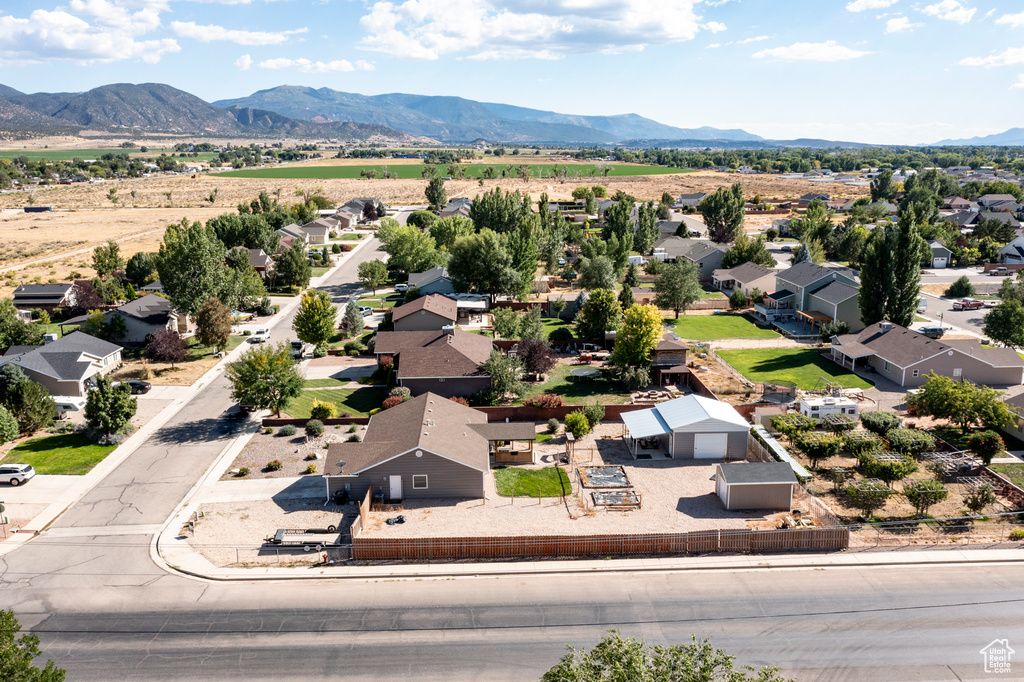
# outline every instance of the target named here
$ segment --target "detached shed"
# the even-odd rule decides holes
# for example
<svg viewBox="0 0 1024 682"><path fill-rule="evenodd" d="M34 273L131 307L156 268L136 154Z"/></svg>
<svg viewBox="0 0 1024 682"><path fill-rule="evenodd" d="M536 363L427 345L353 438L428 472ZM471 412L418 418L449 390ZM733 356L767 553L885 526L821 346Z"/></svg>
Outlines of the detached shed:
<svg viewBox="0 0 1024 682"><path fill-rule="evenodd" d="M690 395L662 403L650 409L624 412L622 418L627 430L627 445L633 456L662 456L685 459L742 459L746 457L750 425L730 404L696 395Z"/></svg>
<svg viewBox="0 0 1024 682"><path fill-rule="evenodd" d="M797 482L791 466L784 462L759 463L749 462L716 464L716 492L727 510L757 510L790 511L792 507L793 487Z"/></svg>

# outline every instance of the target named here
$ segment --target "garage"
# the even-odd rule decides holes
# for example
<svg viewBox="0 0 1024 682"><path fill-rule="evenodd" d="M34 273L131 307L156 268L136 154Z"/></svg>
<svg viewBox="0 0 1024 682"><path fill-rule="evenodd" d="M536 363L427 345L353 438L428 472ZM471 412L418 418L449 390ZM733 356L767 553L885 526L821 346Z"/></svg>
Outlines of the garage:
<svg viewBox="0 0 1024 682"><path fill-rule="evenodd" d="M634 458L664 457L684 459L746 459L750 425L732 406L720 401L695 395L689 395L662 403L652 408L622 413L622 418L626 426L626 442Z"/></svg>
<svg viewBox="0 0 1024 682"><path fill-rule="evenodd" d="M726 510L754 510L791 511L793 491L796 480L794 473L790 465L784 462L738 462L716 464L716 492Z"/></svg>

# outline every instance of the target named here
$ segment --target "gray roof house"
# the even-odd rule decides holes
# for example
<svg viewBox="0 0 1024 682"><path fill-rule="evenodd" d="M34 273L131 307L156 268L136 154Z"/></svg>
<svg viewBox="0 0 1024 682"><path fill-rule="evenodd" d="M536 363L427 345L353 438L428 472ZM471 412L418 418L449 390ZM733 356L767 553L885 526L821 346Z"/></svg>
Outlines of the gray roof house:
<svg viewBox="0 0 1024 682"><path fill-rule="evenodd" d="M0 359L0 365L14 364L20 367L29 378L43 385L53 396L84 397L93 383L95 375L111 373L120 363L122 347L80 332L75 332L40 346L13 346Z"/></svg>
<svg viewBox="0 0 1024 682"><path fill-rule="evenodd" d="M153 293L134 300L106 313L107 318L115 315L121 317L125 322L127 330L126 336L121 341L132 344L142 344L146 342L147 336L161 329L167 329L184 334L188 331L187 316L179 313L173 309L170 301Z"/></svg>
<svg viewBox="0 0 1024 682"><path fill-rule="evenodd" d="M975 339L941 341L924 336L914 331L884 321L865 328L859 333L834 337L831 352L832 359L843 366L852 369L870 369L903 387L922 386L930 372L943 376L984 385L1020 385L1024 379L1024 360L1011 348L985 348Z"/></svg>
<svg viewBox="0 0 1024 682"><path fill-rule="evenodd" d="M713 274L713 284L717 289L730 291L738 289L749 297L752 290L757 289L763 293L774 291L776 287L776 274L775 270L750 262L746 262L730 269L723 269L715 270Z"/></svg>
<svg viewBox="0 0 1024 682"><path fill-rule="evenodd" d="M790 319L800 323L798 330L815 334L815 327L827 322L838 321L846 322L852 331L863 329L863 324L860 320L859 294L859 281L851 270L844 268L831 268L805 261L776 274L776 291L766 296L763 304L755 304L755 315L768 322L779 323Z"/></svg>
<svg viewBox="0 0 1024 682"><path fill-rule="evenodd" d="M926 264L926 267L937 269L945 268L950 264L952 256L952 251L939 242L934 240L929 243L931 258L930 262Z"/></svg>
<svg viewBox="0 0 1024 682"><path fill-rule="evenodd" d="M1024 263L1024 236L1019 236L1001 248L1000 253L1000 261L1005 264L1019 264Z"/></svg>
<svg viewBox="0 0 1024 682"><path fill-rule="evenodd" d="M664 236L653 245L653 253L664 252L665 256L663 260L673 263L683 257L698 266L698 273L702 281L711 281L713 272L721 267L722 258L729 247L725 245L703 240L672 236Z"/></svg>
<svg viewBox="0 0 1024 682"><path fill-rule="evenodd" d="M53 284L23 284L17 287L13 293L13 301L16 308L23 309L39 308L47 310L53 310L59 308L71 308L75 305L74 282Z"/></svg>
<svg viewBox="0 0 1024 682"><path fill-rule="evenodd" d="M695 207L701 203L708 195L707 193L697 192L698 193L682 194L677 197L673 206L673 208L681 208L686 206Z"/></svg>
<svg viewBox="0 0 1024 682"><path fill-rule="evenodd" d="M442 266L437 266L426 271L418 273L410 273L408 281L409 286L418 288L421 294L442 294L447 295L456 293L454 287L446 269Z"/></svg>
<svg viewBox="0 0 1024 682"><path fill-rule="evenodd" d="M413 395L432 392L448 397L469 397L491 386L490 376L481 371L481 366L487 361L493 348L490 337L455 329L438 331L402 331L378 332L374 349L376 356L391 355L396 358L398 383L410 389Z"/></svg>

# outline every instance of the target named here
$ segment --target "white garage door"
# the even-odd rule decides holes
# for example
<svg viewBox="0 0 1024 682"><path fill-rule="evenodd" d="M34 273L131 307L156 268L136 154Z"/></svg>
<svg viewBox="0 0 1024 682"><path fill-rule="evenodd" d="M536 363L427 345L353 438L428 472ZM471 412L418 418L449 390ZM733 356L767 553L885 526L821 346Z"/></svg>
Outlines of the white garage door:
<svg viewBox="0 0 1024 682"><path fill-rule="evenodd" d="M694 457L698 459L724 459L727 453L727 434L721 433L719 434L695 434Z"/></svg>

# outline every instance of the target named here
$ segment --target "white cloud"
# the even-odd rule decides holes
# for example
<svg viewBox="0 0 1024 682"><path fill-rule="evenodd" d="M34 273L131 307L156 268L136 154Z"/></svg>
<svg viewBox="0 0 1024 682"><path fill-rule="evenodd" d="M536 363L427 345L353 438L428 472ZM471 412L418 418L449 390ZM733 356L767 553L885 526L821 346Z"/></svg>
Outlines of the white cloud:
<svg viewBox="0 0 1024 682"><path fill-rule="evenodd" d="M916 28L924 25L920 23L912 23L908 17L901 16L888 20L886 23L885 33L898 33Z"/></svg>
<svg viewBox="0 0 1024 682"><path fill-rule="evenodd" d="M1005 14L998 18L995 23L1001 25L1008 25L1014 28L1024 27L1024 11L1016 14Z"/></svg>
<svg viewBox="0 0 1024 682"><path fill-rule="evenodd" d="M840 45L835 40L818 43L795 43L789 46L765 49L751 55L756 59L771 58L790 61L823 61L827 62L848 60L855 59L872 53L856 50Z"/></svg>
<svg viewBox="0 0 1024 682"><path fill-rule="evenodd" d="M370 71L375 70L375 65L372 63L365 60L359 60L355 61L355 66L357 70Z"/></svg>
<svg viewBox="0 0 1024 682"><path fill-rule="evenodd" d="M883 9L891 6L899 0L855 0L846 4L846 10L850 12L859 12L874 9Z"/></svg>
<svg viewBox="0 0 1024 682"><path fill-rule="evenodd" d="M111 62L129 59L140 59L147 63L158 63L164 54L179 52L181 48L174 39L142 40L136 39L160 23L147 8L133 14L124 11L108 2L77 2L68 8L95 19L95 24L64 10L35 10L26 19L8 15L0 16L0 65L6 66L68 61L86 64Z"/></svg>
<svg viewBox="0 0 1024 682"><path fill-rule="evenodd" d="M193 22L185 22L175 21L170 24L171 31L181 37L188 37L202 42L227 41L246 46L277 45L287 42L289 36L308 32L308 28L271 32L234 30L215 25L200 25Z"/></svg>
<svg viewBox="0 0 1024 682"><path fill-rule="evenodd" d="M940 2L926 6L921 10L924 14L936 17L943 20L964 24L970 22L977 10L976 8L969 8L965 7L957 0L943 0Z"/></svg>
<svg viewBox="0 0 1024 682"><path fill-rule="evenodd" d="M430 59L453 53L522 55L524 51L539 54L546 50L549 54L592 53L615 54L653 44L663 44L691 40L702 30L713 32L725 30L725 25L715 21L703 23L695 10L698 0L510 0L500 3L489 0L376 0L359 22L367 34L361 41L361 47L402 57Z"/></svg>
<svg viewBox="0 0 1024 682"><path fill-rule="evenodd" d="M244 54L237 59L234 64L238 69L242 71L246 71L250 69L253 61L252 57L248 54Z"/></svg>
<svg viewBox="0 0 1024 682"><path fill-rule="evenodd" d="M713 49L720 48L722 44L718 43L712 43L707 45L705 49Z"/></svg>
<svg viewBox="0 0 1024 682"><path fill-rule="evenodd" d="M1017 81L1012 85L1011 84L1011 89L1024 89L1024 73L1018 75Z"/></svg>
<svg viewBox="0 0 1024 682"><path fill-rule="evenodd" d="M1019 48L1009 48L1001 53L993 54L987 57L971 57L960 60L959 64L969 66L981 66L988 67L1012 65L1024 63L1024 47Z"/></svg>
<svg viewBox="0 0 1024 682"><path fill-rule="evenodd" d="M562 59L564 55L553 53L548 50L538 50L518 48L511 48L503 50L490 50L484 51L468 56L467 59L481 61L504 59L515 60L531 59L550 60L555 60Z"/></svg>
<svg viewBox="0 0 1024 682"><path fill-rule="evenodd" d="M764 35L748 38L742 40L736 41L736 44L748 44L761 41L768 40L770 36Z"/></svg>
<svg viewBox="0 0 1024 682"><path fill-rule="evenodd" d="M305 73L351 72L357 70L373 70L374 66L370 63L363 60L358 60L355 65L346 59L334 60L329 62L315 61L304 58L295 59L285 58L276 58L259 62L258 67L262 69L277 70L292 68L297 68Z"/></svg>

